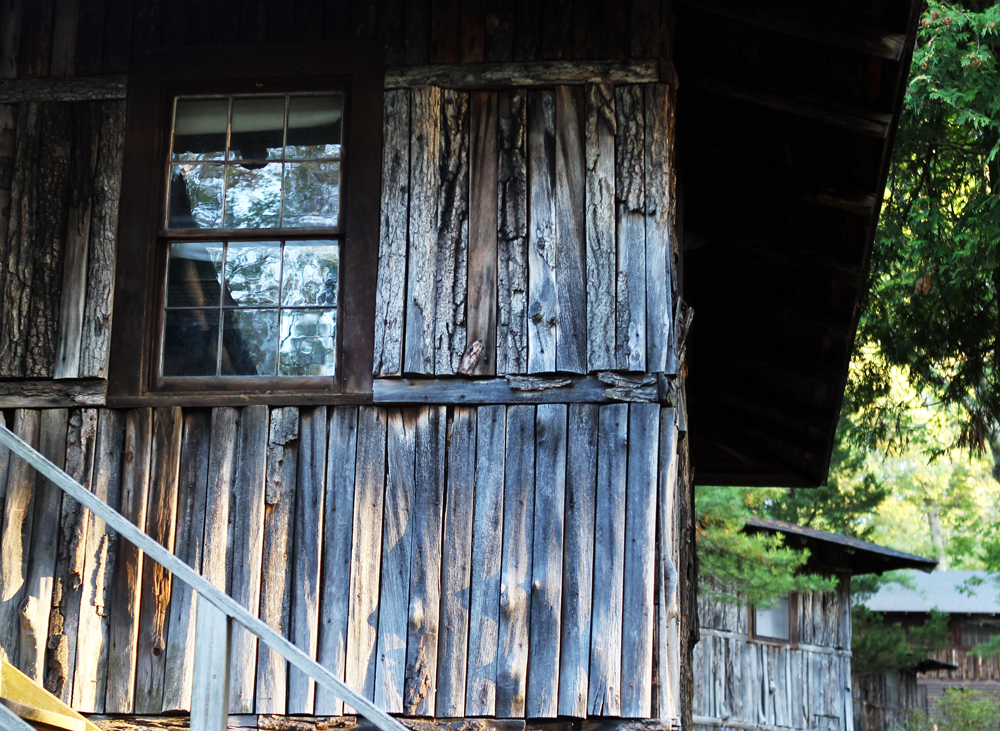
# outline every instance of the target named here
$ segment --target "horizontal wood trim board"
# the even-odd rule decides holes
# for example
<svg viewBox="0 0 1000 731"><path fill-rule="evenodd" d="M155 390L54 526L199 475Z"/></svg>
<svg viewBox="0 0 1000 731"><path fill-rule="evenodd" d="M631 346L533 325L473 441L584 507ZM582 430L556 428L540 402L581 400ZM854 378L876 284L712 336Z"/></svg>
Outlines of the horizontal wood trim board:
<svg viewBox="0 0 1000 731"><path fill-rule="evenodd" d="M34 101L56 101L65 102L118 100L126 98L127 77L123 75L113 76L94 76L75 78L56 78L14 79L0 81L0 103L7 104Z"/></svg>
<svg viewBox="0 0 1000 731"><path fill-rule="evenodd" d="M105 403L106 381L103 379L66 379L55 380L0 381L0 408L67 408L83 406L99 406Z"/></svg>
<svg viewBox="0 0 1000 731"><path fill-rule="evenodd" d="M594 83L621 84L655 83L659 81L659 59L634 59L629 61L564 61L438 65L407 67L387 67L385 77L385 88L390 89L430 85L460 89L473 89L575 85Z"/></svg>
<svg viewBox="0 0 1000 731"><path fill-rule="evenodd" d="M658 720L644 720L612 719L596 723L563 719L551 720L494 719L475 717L471 718L442 718L433 720L401 719L403 725L412 731L670 731L670 726ZM228 717L228 729L258 729L270 731L323 731L330 728L339 731L370 731L375 726L357 716L313 716L305 715L289 716L273 714L233 714ZM189 717L182 715L173 716L113 715L91 715L87 719L106 731L145 731L149 729L189 729Z"/></svg>
<svg viewBox="0 0 1000 731"><path fill-rule="evenodd" d="M434 403L478 405L499 404L598 403L629 402L660 402L660 390L655 376L635 377L622 374L603 374L598 376L534 377L517 377L469 380L459 379L377 379L373 387L373 401L377 404L430 404Z"/></svg>

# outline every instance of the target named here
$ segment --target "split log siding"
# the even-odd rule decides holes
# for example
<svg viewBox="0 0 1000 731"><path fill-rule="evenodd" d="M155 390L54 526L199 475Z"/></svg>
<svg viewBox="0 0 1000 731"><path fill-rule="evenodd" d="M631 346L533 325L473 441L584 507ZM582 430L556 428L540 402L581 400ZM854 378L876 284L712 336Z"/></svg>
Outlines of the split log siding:
<svg viewBox="0 0 1000 731"><path fill-rule="evenodd" d="M674 409L643 403L402 408L358 407L203 409L17 411L15 429L56 456L63 451L73 472L252 609L339 672L383 708L413 716L459 717L471 714L507 718L606 715L653 716L654 675L664 649L642 633L651 633L660 499L676 504L679 495L663 496L662 476L675 468L675 436ZM73 636L43 621L33 643L45 656L33 656L22 637L9 644L12 660L21 667L73 668L59 674L61 693L83 711L153 713L190 707L191 595L127 544L109 545L111 537L85 511L75 519L85 532L59 529L50 554L37 550L16 558L21 576L41 575L72 554L85 590L59 594L59 615L78 617ZM293 704L298 712L336 715L344 711L321 693L315 695L264 647L244 636L232 661L233 705L243 713L282 713ZM4 533L27 548L46 525L58 529L59 505L42 513L34 477L5 456ZM31 583L8 587L11 565L3 587L15 602L38 593ZM625 525L642 524L642 540L623 543ZM17 616L4 624L17 636ZM613 702L593 703L594 693Z"/></svg>

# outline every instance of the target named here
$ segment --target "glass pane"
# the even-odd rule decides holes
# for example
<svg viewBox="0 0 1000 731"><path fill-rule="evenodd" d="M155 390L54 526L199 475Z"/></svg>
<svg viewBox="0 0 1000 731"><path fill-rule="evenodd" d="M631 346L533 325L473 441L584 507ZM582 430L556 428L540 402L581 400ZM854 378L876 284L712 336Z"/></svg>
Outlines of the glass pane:
<svg viewBox="0 0 1000 731"><path fill-rule="evenodd" d="M760 637L786 640L790 639L789 597L779 598L771 608L756 608L755 617L756 623L755 634Z"/></svg>
<svg viewBox="0 0 1000 731"><path fill-rule="evenodd" d="M232 123L232 133L230 145L230 159L253 160L281 159L284 131L285 97L276 98L235 98L233 102Z"/></svg>
<svg viewBox="0 0 1000 731"><path fill-rule="evenodd" d="M285 164L285 194L282 227L330 227L338 225L339 215L339 185L340 163L303 162Z"/></svg>
<svg viewBox="0 0 1000 731"><path fill-rule="evenodd" d="M176 229L219 228L222 222L222 205L224 164L202 163L172 165L168 199L168 211L167 228Z"/></svg>
<svg viewBox="0 0 1000 731"><path fill-rule="evenodd" d="M284 270L282 288L282 306L317 305L337 306L339 251L336 241L316 241L307 243L287 243L284 250Z"/></svg>
<svg viewBox="0 0 1000 731"><path fill-rule="evenodd" d="M219 306L221 289L223 248L222 243L170 243L169 254L166 307L192 307Z"/></svg>
<svg viewBox="0 0 1000 731"><path fill-rule="evenodd" d="M250 163L246 164L231 164L227 171L226 228L272 228L278 225L281 200L281 163Z"/></svg>
<svg viewBox="0 0 1000 731"><path fill-rule="evenodd" d="M229 104L227 99L178 99L175 111L173 154L173 160L223 160L225 156Z"/></svg>
<svg viewBox="0 0 1000 731"><path fill-rule="evenodd" d="M289 101L289 113L286 154L286 158L302 158L339 157L341 140L341 122L343 103L343 96L339 94L326 96L292 96Z"/></svg>
<svg viewBox="0 0 1000 731"><path fill-rule="evenodd" d="M280 274L280 244L276 242L253 242L251 243L229 243L226 256L226 288L223 306L241 306L271 304L277 305Z"/></svg>
<svg viewBox="0 0 1000 731"><path fill-rule="evenodd" d="M279 367L278 376L333 376L335 371L336 310L282 310Z"/></svg>
<svg viewBox="0 0 1000 731"><path fill-rule="evenodd" d="M239 309L225 311L221 375L256 376L274 376L277 355L278 310Z"/></svg>
<svg viewBox="0 0 1000 731"><path fill-rule="evenodd" d="M164 335L162 351L162 376L216 376L218 340L219 309L205 309L203 310L168 310L165 314Z"/></svg>

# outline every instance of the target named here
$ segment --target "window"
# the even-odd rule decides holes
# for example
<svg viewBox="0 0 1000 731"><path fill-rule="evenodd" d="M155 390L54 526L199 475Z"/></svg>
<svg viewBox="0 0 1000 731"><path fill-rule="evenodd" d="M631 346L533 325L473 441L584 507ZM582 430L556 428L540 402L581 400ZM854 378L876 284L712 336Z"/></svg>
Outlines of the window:
<svg viewBox="0 0 1000 731"><path fill-rule="evenodd" d="M751 606L750 611L752 619L752 633L753 637L783 644L795 642L794 631L795 622L794 609L794 594L778 598L770 607L761 607Z"/></svg>
<svg viewBox="0 0 1000 731"><path fill-rule="evenodd" d="M331 44L156 50L138 60L130 78L108 403L122 405L190 400L240 403L306 394L363 397L370 392L377 255L383 67L377 42L362 41Z"/></svg>

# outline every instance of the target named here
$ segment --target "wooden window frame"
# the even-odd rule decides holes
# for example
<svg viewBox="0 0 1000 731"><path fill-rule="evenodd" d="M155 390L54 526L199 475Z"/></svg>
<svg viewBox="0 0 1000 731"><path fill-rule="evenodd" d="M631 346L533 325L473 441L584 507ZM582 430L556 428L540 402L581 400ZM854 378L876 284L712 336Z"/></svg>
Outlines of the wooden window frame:
<svg viewBox="0 0 1000 731"><path fill-rule="evenodd" d="M791 591L788 595L789 603L789 638L786 640L779 638L758 635L756 625L756 607L753 603L748 604L748 619L749 639L760 644L794 647L798 647L798 615L799 593Z"/></svg>
<svg viewBox="0 0 1000 731"><path fill-rule="evenodd" d="M128 85L127 119L123 164L107 404L113 407L166 404L331 403L371 401L380 204L382 113L384 78L383 50L376 39L356 39L331 43L278 44L156 49L135 55ZM158 385L157 348L165 272L165 247L159 245L166 201L167 156L174 96L195 93L281 93L327 89L344 91L346 96L340 205L342 232L338 234L340 265L336 375L329 377L224 377L207 386L204 379L192 379L190 388Z"/></svg>

